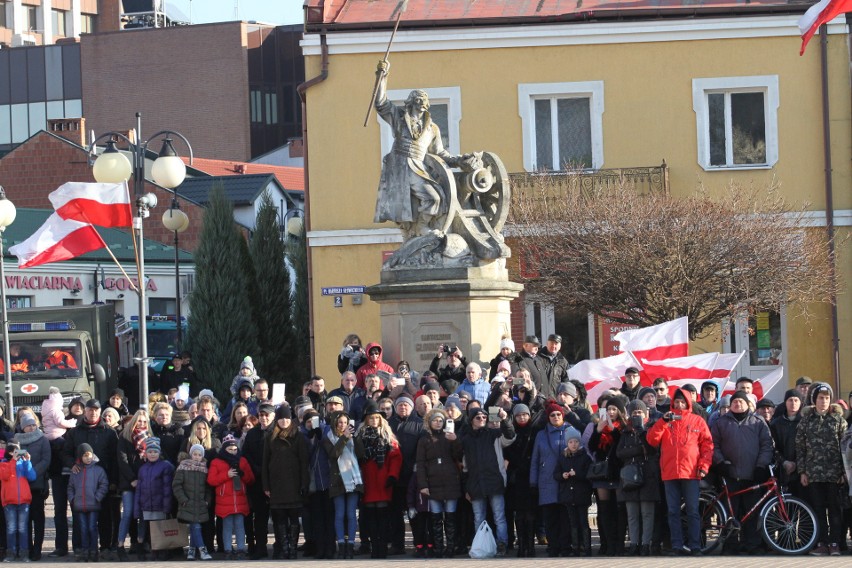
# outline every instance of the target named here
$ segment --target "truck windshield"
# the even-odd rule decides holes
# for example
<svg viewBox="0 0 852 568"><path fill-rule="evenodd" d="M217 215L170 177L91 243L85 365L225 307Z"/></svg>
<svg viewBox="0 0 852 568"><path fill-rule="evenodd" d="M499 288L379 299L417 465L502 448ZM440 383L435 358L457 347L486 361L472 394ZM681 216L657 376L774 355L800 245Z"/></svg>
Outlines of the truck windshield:
<svg viewBox="0 0 852 568"><path fill-rule="evenodd" d="M13 380L29 380L36 377L77 377L81 376L80 365L82 360L80 340L48 340L40 341L36 340L22 341L10 340L11 371ZM0 357L0 369L5 375L6 369L5 362Z"/></svg>
<svg viewBox="0 0 852 568"><path fill-rule="evenodd" d="M178 351L176 337L176 329L155 329L147 328L147 337L148 343L147 348L149 356L157 358L161 358L170 359L172 353Z"/></svg>

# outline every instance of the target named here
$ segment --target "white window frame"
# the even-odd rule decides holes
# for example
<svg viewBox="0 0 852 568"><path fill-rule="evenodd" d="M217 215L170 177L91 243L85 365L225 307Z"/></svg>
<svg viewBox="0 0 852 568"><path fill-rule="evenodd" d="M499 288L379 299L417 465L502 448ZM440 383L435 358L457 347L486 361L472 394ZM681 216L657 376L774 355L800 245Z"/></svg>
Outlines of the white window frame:
<svg viewBox="0 0 852 568"><path fill-rule="evenodd" d="M705 171L764 169L771 169L778 162L778 132L779 82L778 75L758 76L698 78L692 80L693 98L693 109L696 115L698 162ZM749 92L762 92L764 96L764 115L766 131L766 164L733 164L732 145L726 142L726 165L718 166L710 164L710 144L708 95L718 93L746 93ZM732 142L730 108L726 103L726 140Z"/></svg>
<svg viewBox="0 0 852 568"><path fill-rule="evenodd" d="M461 106L461 87L456 86L452 87L424 88L429 96L430 104L446 104L448 108L448 129L447 136L450 144L445 148L449 153L457 155L461 154L460 129L460 122L462 117ZM394 139L391 127L377 113L376 118L380 126L381 152L382 157L389 153L392 147ZM387 99L398 105L403 105L408 96L413 89L396 89L387 91Z"/></svg>
<svg viewBox="0 0 852 568"><path fill-rule="evenodd" d="M587 81L585 82L518 84L519 114L522 122L524 165L525 170L532 172L538 169L536 162L536 145L534 100L545 98L577 98L586 97L590 99L590 106L592 162L591 169L601 169L604 163L602 117L604 110L604 81ZM558 156L558 138L554 136L554 149L553 156ZM558 118L554 112L551 119L555 122ZM552 169L549 164L546 169Z"/></svg>

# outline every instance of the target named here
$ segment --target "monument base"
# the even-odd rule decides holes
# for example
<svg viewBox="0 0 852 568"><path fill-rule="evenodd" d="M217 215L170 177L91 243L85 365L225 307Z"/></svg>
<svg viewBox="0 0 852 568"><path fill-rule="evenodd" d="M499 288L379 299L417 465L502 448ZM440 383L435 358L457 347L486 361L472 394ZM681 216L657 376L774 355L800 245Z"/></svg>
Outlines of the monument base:
<svg viewBox="0 0 852 568"><path fill-rule="evenodd" d="M393 366L400 360L408 361L413 371L422 372L428 369L441 344L458 345L468 362L487 362L498 353L502 336L511 336L510 301L518 296L524 286L509 281L504 258L471 267L432 269L382 269L381 283L367 288L366 292L372 300L380 304L382 334L383 360Z"/></svg>

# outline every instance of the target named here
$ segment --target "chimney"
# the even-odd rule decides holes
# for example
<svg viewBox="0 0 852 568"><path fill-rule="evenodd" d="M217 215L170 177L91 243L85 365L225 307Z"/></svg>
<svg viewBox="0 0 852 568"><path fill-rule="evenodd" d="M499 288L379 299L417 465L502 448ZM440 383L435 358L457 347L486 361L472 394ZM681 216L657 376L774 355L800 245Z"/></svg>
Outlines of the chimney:
<svg viewBox="0 0 852 568"><path fill-rule="evenodd" d="M303 140L300 138L295 138L288 141L289 151L289 156L292 158L299 158L304 157L304 153Z"/></svg>
<svg viewBox="0 0 852 568"><path fill-rule="evenodd" d="M47 120L48 126L48 131L51 133L66 139L80 146L87 147L86 137L85 118L80 118L73 118L51 119Z"/></svg>
<svg viewBox="0 0 852 568"><path fill-rule="evenodd" d="M247 169L245 164L235 164L234 167L234 171L239 174L245 174Z"/></svg>

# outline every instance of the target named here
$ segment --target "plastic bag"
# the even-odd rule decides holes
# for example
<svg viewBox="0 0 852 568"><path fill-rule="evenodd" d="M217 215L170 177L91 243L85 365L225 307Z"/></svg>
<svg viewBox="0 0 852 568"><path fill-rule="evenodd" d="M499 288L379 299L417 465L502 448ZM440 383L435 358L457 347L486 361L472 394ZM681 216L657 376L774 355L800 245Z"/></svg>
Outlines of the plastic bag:
<svg viewBox="0 0 852 568"><path fill-rule="evenodd" d="M469 551L469 556L474 559L489 559L496 556L497 549L496 542L491 529L487 521L483 521L478 528Z"/></svg>

